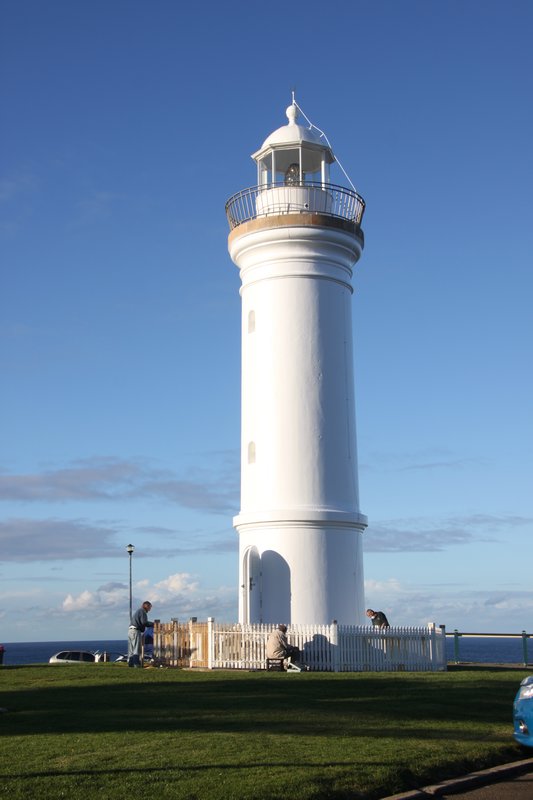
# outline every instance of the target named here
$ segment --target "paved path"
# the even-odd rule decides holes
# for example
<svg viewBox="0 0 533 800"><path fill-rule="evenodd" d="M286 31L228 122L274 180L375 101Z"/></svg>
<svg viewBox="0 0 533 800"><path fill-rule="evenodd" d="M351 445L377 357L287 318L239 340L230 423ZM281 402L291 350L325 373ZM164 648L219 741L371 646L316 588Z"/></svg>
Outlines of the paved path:
<svg viewBox="0 0 533 800"><path fill-rule="evenodd" d="M444 800L533 800L533 758L528 758L518 762L515 762L465 776L461 778L391 796L382 800L429 800L433 798Z"/></svg>
<svg viewBox="0 0 533 800"><path fill-rule="evenodd" d="M528 774L520 776L512 780L499 781L490 785L467 791L453 794L445 793L438 796L443 800L472 800L533 800L533 771Z"/></svg>

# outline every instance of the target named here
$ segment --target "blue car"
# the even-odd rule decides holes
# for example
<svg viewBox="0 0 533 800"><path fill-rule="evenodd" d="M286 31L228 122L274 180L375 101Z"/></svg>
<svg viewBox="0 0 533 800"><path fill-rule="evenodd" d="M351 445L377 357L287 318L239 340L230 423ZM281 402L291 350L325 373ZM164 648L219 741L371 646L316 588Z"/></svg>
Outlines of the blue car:
<svg viewBox="0 0 533 800"><path fill-rule="evenodd" d="M514 737L519 744L533 748L533 674L521 681L520 687L515 698L513 708L514 732Z"/></svg>

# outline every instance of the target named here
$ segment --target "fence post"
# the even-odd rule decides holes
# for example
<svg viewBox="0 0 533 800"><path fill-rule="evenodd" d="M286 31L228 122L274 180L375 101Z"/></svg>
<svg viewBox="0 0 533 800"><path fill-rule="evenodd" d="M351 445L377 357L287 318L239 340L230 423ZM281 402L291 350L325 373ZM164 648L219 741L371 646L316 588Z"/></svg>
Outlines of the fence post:
<svg viewBox="0 0 533 800"><path fill-rule="evenodd" d="M207 646L208 650L207 657L207 663L208 669L213 669L214 655L214 627L213 625L214 621L214 617L208 617L207 622Z"/></svg>
<svg viewBox="0 0 533 800"><path fill-rule="evenodd" d="M446 634L446 626L442 623L439 627L441 631L442 636L439 645L439 654L442 668L447 671L447 654L446 641L447 643Z"/></svg>
<svg viewBox="0 0 533 800"><path fill-rule="evenodd" d="M457 629L454 629L454 661L457 665L459 662L459 639L460 635L461 635Z"/></svg>
<svg viewBox="0 0 533 800"><path fill-rule="evenodd" d="M429 655L430 669L434 670L437 669L436 656L437 656L436 643L436 624L433 622L429 622L428 624L430 644L429 651Z"/></svg>
<svg viewBox="0 0 533 800"><path fill-rule="evenodd" d="M155 658L161 656L160 626L160 622L159 618L154 620L153 635L153 657Z"/></svg>
<svg viewBox="0 0 533 800"><path fill-rule="evenodd" d="M528 665L528 647L527 643L528 635L525 630L522 630L523 657L523 665L526 666Z"/></svg>
<svg viewBox="0 0 533 800"><path fill-rule="evenodd" d="M179 620L175 617L171 617L172 628L168 631L168 635L166 643L167 646L166 655L172 666L179 666L179 635L178 628ZM171 653L169 656L168 652L171 648Z"/></svg>
<svg viewBox="0 0 533 800"><path fill-rule="evenodd" d="M193 627L197 621L197 617L190 617L188 623L189 647L189 668L193 668L196 666L194 662L198 659L198 649Z"/></svg>
<svg viewBox="0 0 533 800"><path fill-rule="evenodd" d="M338 625L337 620L333 620L330 629L330 644L332 652L332 671L336 672L340 672L340 654L339 650L338 629Z"/></svg>

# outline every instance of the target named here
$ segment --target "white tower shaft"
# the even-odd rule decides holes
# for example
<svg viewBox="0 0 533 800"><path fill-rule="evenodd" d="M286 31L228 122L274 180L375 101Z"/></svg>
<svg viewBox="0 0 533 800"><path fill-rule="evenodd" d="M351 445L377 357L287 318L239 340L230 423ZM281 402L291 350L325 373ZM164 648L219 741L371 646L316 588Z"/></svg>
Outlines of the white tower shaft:
<svg viewBox="0 0 533 800"><path fill-rule="evenodd" d="M230 255L242 272L242 423L241 512L234 521L240 537L241 589L240 620L272 622L282 620L300 623L355 622L363 617L361 532L367 523L359 512L357 470L351 314L352 268L362 249L358 239L321 215L321 224L303 225L300 214L257 220L236 229L230 238Z"/></svg>

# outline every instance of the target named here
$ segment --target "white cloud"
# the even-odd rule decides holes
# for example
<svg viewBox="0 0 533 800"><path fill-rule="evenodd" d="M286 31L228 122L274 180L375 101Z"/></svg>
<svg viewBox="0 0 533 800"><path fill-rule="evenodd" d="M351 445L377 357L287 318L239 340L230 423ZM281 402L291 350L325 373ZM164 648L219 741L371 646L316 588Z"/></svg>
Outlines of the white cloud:
<svg viewBox="0 0 533 800"><path fill-rule="evenodd" d="M192 576L187 573L176 573L163 580L156 583L151 591L151 595L155 602L168 602L168 600L176 598L181 598L186 594L190 595L198 592L199 584Z"/></svg>
<svg viewBox="0 0 533 800"><path fill-rule="evenodd" d="M415 586L403 583L394 577L386 581L370 579L365 581L365 592L368 606L386 613L391 625L414 626L425 625L429 622L445 625L450 632L456 628L463 631L478 632L520 632L525 629L531 630L531 619L533 615L533 591L495 591L491 588L470 590L468 586Z"/></svg>
<svg viewBox="0 0 533 800"><path fill-rule="evenodd" d="M11 474L5 473L0 475L0 501L13 501L63 503L69 501L119 501L144 498L166 501L183 507L216 513L227 513L234 510L238 503L238 468L231 459L223 462L219 469L196 471L195 477L180 478L169 471L155 468L143 459L121 459L113 457L96 457L73 462L65 467L26 474Z"/></svg>
<svg viewBox="0 0 533 800"><path fill-rule="evenodd" d="M474 542L494 542L510 530L532 526L533 518L514 515L471 514L432 518L411 518L379 521L370 525L363 539L365 552L440 552L456 545L465 545Z"/></svg>
<svg viewBox="0 0 533 800"><path fill-rule="evenodd" d="M121 523L92 522L78 519L54 519L13 518L0 522L0 562L15 562L26 563L42 561L70 561L78 559L124 558L124 548L128 538L138 530L144 535L165 536L170 546L147 548L144 557L165 558L183 555L237 552L237 539L235 535L227 536L225 528L210 534L210 538L195 531L186 531L144 527L136 529L129 524L126 531Z"/></svg>
<svg viewBox="0 0 533 800"><path fill-rule="evenodd" d="M430 448L422 449L415 452L392 452L367 450L367 461L360 464L360 470L365 471L396 472L412 471L443 470L457 471L473 463L477 464L481 460L469 458L458 457L451 451L445 448L435 446Z"/></svg>
<svg viewBox="0 0 533 800"><path fill-rule="evenodd" d="M172 617L187 617L193 615L200 617L217 616L222 613L225 619L236 619L236 587L203 588L197 578L187 573L176 573L154 583L146 579L135 583L133 587L135 608L148 598L154 607L152 616L167 622ZM76 596L69 594L62 601L62 611L68 614L75 613L82 616L88 613L96 614L100 620L109 614L116 616L117 610L121 612L128 606L129 590L125 584L111 583L100 587L95 591L84 590Z"/></svg>
<svg viewBox="0 0 533 800"><path fill-rule="evenodd" d="M34 602L41 594L41 590L36 588L22 589L15 589L3 592L0 590L0 603L3 604L7 601L11 603L16 602L17 604L29 602Z"/></svg>
<svg viewBox="0 0 533 800"><path fill-rule="evenodd" d="M89 609L95 606L96 604L97 595L85 590L76 598L69 593L63 602L63 609L66 611L76 611Z"/></svg>
<svg viewBox="0 0 533 800"><path fill-rule="evenodd" d="M100 557L106 558L118 554L118 548L113 544L112 537L118 532L112 527L90 523L83 520L65 520L54 518L37 520L25 518L13 518L0 523L0 561L25 562L46 560L81 559Z"/></svg>
<svg viewBox="0 0 533 800"><path fill-rule="evenodd" d="M371 580L373 579L365 580L365 593L372 594L397 593L402 591L401 583L396 579L392 578L385 581Z"/></svg>
<svg viewBox="0 0 533 800"><path fill-rule="evenodd" d="M76 597L69 593L63 601L62 607L65 612L83 612L93 610L116 609L125 605L129 596L129 589L125 584L117 583L112 583L99 587L94 593L88 590L84 590Z"/></svg>

